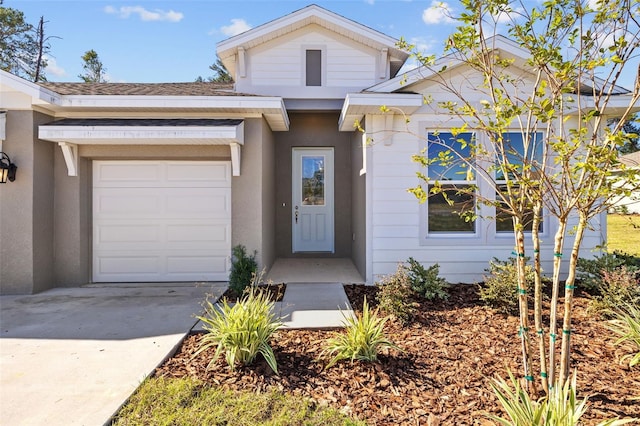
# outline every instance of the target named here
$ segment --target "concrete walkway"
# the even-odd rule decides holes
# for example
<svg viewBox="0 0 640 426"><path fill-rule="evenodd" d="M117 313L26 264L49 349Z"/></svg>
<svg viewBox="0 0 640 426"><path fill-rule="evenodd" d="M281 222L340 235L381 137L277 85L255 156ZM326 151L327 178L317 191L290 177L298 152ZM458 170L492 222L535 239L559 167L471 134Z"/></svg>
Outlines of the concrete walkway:
<svg viewBox="0 0 640 426"><path fill-rule="evenodd" d="M114 414L140 384L142 380L171 354L197 321L194 315L202 311L201 304L207 294L222 295L227 283L201 285L178 285L92 286L80 288L57 289L30 296L0 296L0 425L61 425L102 425Z"/></svg>
<svg viewBox="0 0 640 426"><path fill-rule="evenodd" d="M178 284L93 285L80 288L60 288L29 296L0 296L0 425L66 425L101 425L109 421L144 379L174 351L188 333L202 328L195 317L202 312L202 303L206 297L217 298L227 289L227 283L207 283L206 285ZM282 302L275 305L287 328L332 328L341 326L345 316L353 315L342 284L336 283L289 283Z"/></svg>

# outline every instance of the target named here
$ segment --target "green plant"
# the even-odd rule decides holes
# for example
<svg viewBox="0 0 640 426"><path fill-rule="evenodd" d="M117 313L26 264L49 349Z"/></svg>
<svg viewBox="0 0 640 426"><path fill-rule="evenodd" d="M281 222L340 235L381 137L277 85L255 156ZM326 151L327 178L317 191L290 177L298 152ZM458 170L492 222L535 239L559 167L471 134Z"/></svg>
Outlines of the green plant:
<svg viewBox="0 0 640 426"><path fill-rule="evenodd" d="M229 280L229 286L237 295L241 295L244 291L252 282L256 274L257 268L257 264L256 259L257 251L254 251L252 255L248 255L245 246L241 245L238 245L232 248L232 265Z"/></svg>
<svg viewBox="0 0 640 426"><path fill-rule="evenodd" d="M277 374L277 364L275 355L269 344L269 340L272 335L282 324L281 320L274 315L273 310L274 302L270 302L268 296L263 292L253 288L235 304L231 306L225 298L219 306L207 299L205 303L205 315L196 317L204 323L205 334L194 357L209 348L216 347L216 352L208 365L209 369L224 351L227 364L233 370L236 363L243 365L251 364L258 354L262 355L271 369Z"/></svg>
<svg viewBox="0 0 640 426"><path fill-rule="evenodd" d="M632 305L640 304L640 287L639 276L640 272L629 270L626 265L612 270L603 270L601 282L598 291L599 294L593 297L589 304L589 310L597 312L607 316L610 311L625 304Z"/></svg>
<svg viewBox="0 0 640 426"><path fill-rule="evenodd" d="M379 309L386 314L394 318L403 324L408 323L414 315L416 310L416 304L411 299L413 295L407 269L400 264L394 274L384 277L381 281L376 283L378 290L376 297Z"/></svg>
<svg viewBox="0 0 640 426"><path fill-rule="evenodd" d="M640 257L635 256L621 251L615 251L612 253L605 252L600 256L595 256L593 259L579 258L576 266L577 277L580 279L581 287L592 294L600 294L603 281L603 276L605 272L612 272L624 266L633 271L640 271Z"/></svg>
<svg viewBox="0 0 640 426"><path fill-rule="evenodd" d="M348 359L349 360L376 361L379 351L383 348L394 348L399 350L398 347L385 337L384 330L387 319L378 317L378 310L371 312L365 297L361 316L348 317L343 313L344 318L345 332L331 338L327 343L322 355L328 354L333 356L326 368L329 368L339 361Z"/></svg>
<svg viewBox="0 0 640 426"><path fill-rule="evenodd" d="M490 274L484 277L484 285L479 288L479 296L482 301L499 312L512 315L518 313L518 272L516 266L516 258L510 258L506 261L501 261L495 258L490 262L490 268L486 271ZM532 267L528 265L525 268L525 274L527 285L532 286L534 279L534 271Z"/></svg>
<svg viewBox="0 0 640 426"><path fill-rule="evenodd" d="M555 386L550 390L548 395L538 400L533 400L525 390L521 388L517 379L509 372L511 385L501 378L496 379L490 384L510 420L495 416L488 416L502 425L520 425L535 426L539 425L560 426L577 425L580 418L587 410L587 399L578 402L576 396L576 375L575 371L571 380L567 380L563 386Z"/></svg>
<svg viewBox="0 0 640 426"><path fill-rule="evenodd" d="M620 336L615 342L617 345L627 343L631 344L634 348L635 354L628 354L622 357L622 362L630 358L629 366L633 367L640 364L640 308L638 304L626 304L611 312L612 320L610 320L608 326L613 332Z"/></svg>
<svg viewBox="0 0 640 426"><path fill-rule="evenodd" d="M420 263L410 256L408 262L409 265L404 267L407 271L412 290L428 300L438 299L445 300L450 296L446 290L449 285L445 279L439 276L439 264L434 264L427 269Z"/></svg>

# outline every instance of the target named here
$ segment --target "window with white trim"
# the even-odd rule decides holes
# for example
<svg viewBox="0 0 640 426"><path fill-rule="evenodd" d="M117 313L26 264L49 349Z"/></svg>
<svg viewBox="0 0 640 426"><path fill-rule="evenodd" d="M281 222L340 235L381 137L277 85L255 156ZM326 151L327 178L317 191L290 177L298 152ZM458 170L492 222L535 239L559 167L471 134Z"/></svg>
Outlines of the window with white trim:
<svg viewBox="0 0 640 426"><path fill-rule="evenodd" d="M475 175L470 164L475 137L474 133L462 133L454 135L450 132L428 132L426 137L427 145L425 152L428 160L427 173L428 178L427 215L427 234L435 235L440 234L476 234L476 220L460 214L465 212L475 214L476 206L475 193L477 186Z"/></svg>
<svg viewBox="0 0 640 426"><path fill-rule="evenodd" d="M523 172L523 164L527 164L531 169L531 173L534 178L537 172L536 168L542 164L543 156L543 136L542 132L538 132L532 133L529 140L525 140L523 132L514 132L502 133L504 153L497 152L496 173L495 172L496 186L501 192L506 193L508 184L512 186L512 190L517 191L518 187L514 182ZM495 217L496 227L496 233L513 233L513 222L510 214L503 209L496 207L496 213ZM523 217L524 230L530 232L533 226L533 210L528 210ZM503 154L509 170L504 170L499 166ZM540 222L539 232L543 231L543 222ZM499 203L500 197L496 192L496 199ZM508 173L505 177L505 171Z"/></svg>
<svg viewBox="0 0 640 426"><path fill-rule="evenodd" d="M306 55L306 65L305 69L306 77L306 86L322 86L322 50L318 49L309 49L305 51Z"/></svg>

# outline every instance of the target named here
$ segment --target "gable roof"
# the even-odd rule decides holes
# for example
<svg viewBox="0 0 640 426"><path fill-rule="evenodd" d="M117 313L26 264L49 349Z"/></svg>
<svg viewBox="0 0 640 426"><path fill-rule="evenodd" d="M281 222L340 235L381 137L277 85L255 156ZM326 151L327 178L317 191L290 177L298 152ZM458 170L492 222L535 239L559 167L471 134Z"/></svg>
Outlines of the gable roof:
<svg viewBox="0 0 640 426"><path fill-rule="evenodd" d="M397 72L410 55L396 47L397 40L378 31L325 9L317 5L313 4L282 17L256 27L218 43L217 48L217 54L231 75L235 75L235 55L240 47L247 49L254 47L286 34L290 33L310 24L315 24L362 44L378 50L384 48L388 49L391 60L397 64L391 68Z"/></svg>
<svg viewBox="0 0 640 426"><path fill-rule="evenodd" d="M233 92L233 83L190 82L184 83L96 83L73 82L44 82L38 84L60 95L120 95L171 96L254 96Z"/></svg>
<svg viewBox="0 0 640 426"><path fill-rule="evenodd" d="M464 61L458 58L454 52L437 59L432 66L428 67L424 66L420 66L394 78L380 83L365 90L371 92L385 93L410 90L411 85L421 82L436 74L445 67L449 70L465 65ZM525 70L527 69L526 61L530 57L530 53L518 43L509 39L503 35L497 34L486 39L486 43L492 50L496 50L516 60L515 65ZM587 95L595 89L596 91L602 89L606 83L604 80L596 78L593 87L583 83L579 89L582 95ZM617 85L613 86L612 95L628 95L632 91Z"/></svg>

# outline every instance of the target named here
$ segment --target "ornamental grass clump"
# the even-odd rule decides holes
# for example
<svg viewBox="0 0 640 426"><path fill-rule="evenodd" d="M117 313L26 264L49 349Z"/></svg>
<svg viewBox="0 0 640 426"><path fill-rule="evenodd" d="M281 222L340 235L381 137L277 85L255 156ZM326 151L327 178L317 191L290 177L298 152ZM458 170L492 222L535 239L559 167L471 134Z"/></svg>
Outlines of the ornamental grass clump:
<svg viewBox="0 0 640 426"><path fill-rule="evenodd" d="M377 309L371 312L365 297L361 315L353 317L348 317L343 313L344 318L345 332L330 339L327 343L322 355L328 354L333 356L326 368L330 367L342 360L358 360L370 362L376 361L378 353L384 348L392 348L400 350L396 345L386 338L384 331L385 325L387 321L388 317L380 318Z"/></svg>
<svg viewBox="0 0 640 426"><path fill-rule="evenodd" d="M636 304L626 304L609 313L613 319L609 321L608 328L620 337L614 342L618 345L625 344L630 344L635 352L622 357L621 361L625 362L629 358L629 366L633 367L640 364L640 307Z"/></svg>
<svg viewBox="0 0 640 426"><path fill-rule="evenodd" d="M570 426L577 425L580 418L587 410L587 399L578 402L576 395L576 373L574 372L572 379L567 381L563 386L556 386L550 390L548 395L537 400L532 399L526 390L521 387L517 379L509 372L511 385L500 377L491 382L491 386L503 408L507 412L508 419L490 415L489 417L502 425L509 426L514 425L547 426Z"/></svg>
<svg viewBox="0 0 640 426"><path fill-rule="evenodd" d="M271 369L277 374L277 363L275 355L269 343L271 336L282 324L281 319L275 316L273 312L274 302L269 301L269 296L264 292L252 288L236 303L232 305L224 298L219 306L209 300L205 301L205 315L197 317L204 323L205 334L201 341L195 356L210 348L216 347L215 354L208 365L210 369L223 352L227 363L233 371L236 364L245 365L251 364L258 354L262 355Z"/></svg>

